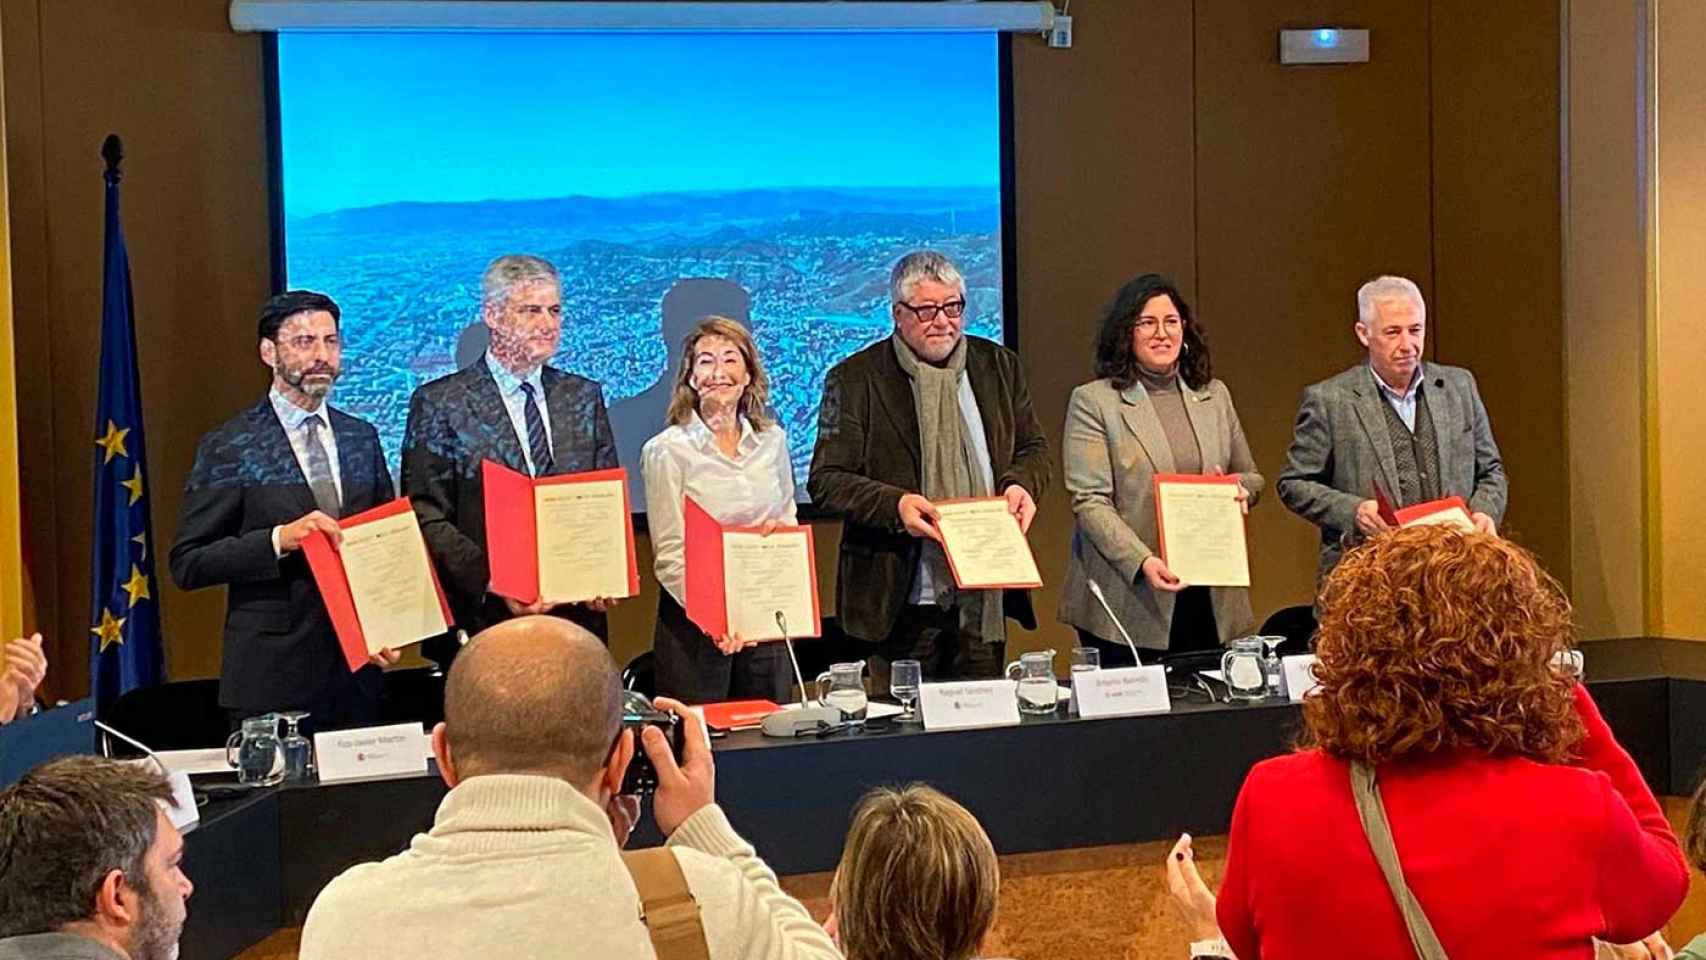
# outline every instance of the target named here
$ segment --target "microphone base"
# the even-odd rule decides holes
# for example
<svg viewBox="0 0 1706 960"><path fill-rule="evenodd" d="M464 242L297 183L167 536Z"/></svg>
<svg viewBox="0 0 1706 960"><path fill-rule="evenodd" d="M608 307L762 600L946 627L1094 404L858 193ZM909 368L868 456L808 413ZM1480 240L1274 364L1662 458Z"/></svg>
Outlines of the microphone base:
<svg viewBox="0 0 1706 960"><path fill-rule="evenodd" d="M821 724L838 725L842 720L840 709L825 707L803 706L797 710L784 710L765 717L760 728L765 736L790 739L803 734L816 732Z"/></svg>

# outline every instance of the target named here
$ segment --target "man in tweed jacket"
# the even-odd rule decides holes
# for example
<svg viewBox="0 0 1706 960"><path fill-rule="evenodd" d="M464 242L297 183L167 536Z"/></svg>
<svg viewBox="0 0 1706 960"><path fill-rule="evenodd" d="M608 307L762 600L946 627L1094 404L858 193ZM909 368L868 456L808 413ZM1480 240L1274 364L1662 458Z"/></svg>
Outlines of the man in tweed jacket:
<svg viewBox="0 0 1706 960"><path fill-rule="evenodd" d="M1348 547L1387 528L1376 503L1377 488L1397 507L1453 496L1464 499L1477 530L1495 534L1507 507L1508 485L1498 449L1473 375L1466 369L1422 362L1427 310L1419 288L1409 279L1382 275L1359 288L1356 335L1367 350L1367 361L1305 389L1285 467L1276 481L1276 491L1288 509L1321 528L1319 576L1325 576Z"/></svg>

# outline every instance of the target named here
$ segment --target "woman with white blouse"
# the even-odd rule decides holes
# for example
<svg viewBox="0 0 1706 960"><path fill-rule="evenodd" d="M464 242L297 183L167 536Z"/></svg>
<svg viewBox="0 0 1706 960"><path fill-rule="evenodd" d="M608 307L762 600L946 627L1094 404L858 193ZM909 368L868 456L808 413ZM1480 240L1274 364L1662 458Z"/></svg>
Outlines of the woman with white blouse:
<svg viewBox="0 0 1706 960"><path fill-rule="evenodd" d="M641 457L655 572L661 586L654 652L657 693L693 704L745 699L786 700L790 685L786 654L779 644L753 644L736 635L713 637L700 630L685 614L685 568L683 538L683 499L688 496L723 526L757 526L766 531L797 521L787 433L767 413L768 381L749 332L735 321L715 316L706 318L686 336L682 363L666 417L669 425L645 444Z"/></svg>

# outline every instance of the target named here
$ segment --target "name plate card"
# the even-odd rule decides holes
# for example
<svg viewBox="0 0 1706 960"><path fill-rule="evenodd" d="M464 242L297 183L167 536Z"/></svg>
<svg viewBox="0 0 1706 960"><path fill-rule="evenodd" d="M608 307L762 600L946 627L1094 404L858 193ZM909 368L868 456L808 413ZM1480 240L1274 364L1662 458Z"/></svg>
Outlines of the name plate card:
<svg viewBox="0 0 1706 960"><path fill-rule="evenodd" d="M946 730L1015 725L1020 723L1016 682L1009 680L988 680L921 684L919 688L920 706L925 730Z"/></svg>
<svg viewBox="0 0 1706 960"><path fill-rule="evenodd" d="M1313 669L1317 658L1312 654L1285 656L1281 662L1289 700L1293 702L1301 702L1306 695L1318 685Z"/></svg>
<svg viewBox="0 0 1706 960"><path fill-rule="evenodd" d="M1171 711L1164 666L1154 665L1074 672L1072 679L1080 716L1089 719Z"/></svg>
<svg viewBox="0 0 1706 960"><path fill-rule="evenodd" d="M428 750L426 735L421 723L402 723L391 725L318 733L313 737L320 782L327 783L349 780L426 773Z"/></svg>

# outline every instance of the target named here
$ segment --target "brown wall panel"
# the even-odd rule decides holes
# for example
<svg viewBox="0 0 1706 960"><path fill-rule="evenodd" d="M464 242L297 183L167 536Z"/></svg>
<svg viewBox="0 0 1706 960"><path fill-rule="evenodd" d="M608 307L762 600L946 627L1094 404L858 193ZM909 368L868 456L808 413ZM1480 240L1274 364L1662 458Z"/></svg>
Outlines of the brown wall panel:
<svg viewBox="0 0 1706 960"><path fill-rule="evenodd" d="M1254 454L1271 485L1283 465L1302 388L1364 358L1353 331L1356 286L1378 273L1405 273L1430 290L1427 6L1404 0L1275 4L1258 0L1199 0L1197 7L1197 102L1198 312L1213 339L1216 374L1230 389ZM1270 496L1250 514L1253 606L1259 617L1282 605L1311 602L1319 533ZM1327 24L1372 30L1370 63L1338 66L1280 66L1277 51L1279 29Z"/></svg>
<svg viewBox="0 0 1706 960"><path fill-rule="evenodd" d="M176 528L182 484L201 433L253 398L264 381L253 343L254 309L268 290L268 236L261 43L258 37L233 35L220 0L67 0L6 5L9 79L14 51L39 68L37 126L8 138L27 164L32 151L40 154L38 192L19 201L43 226L14 235L15 256L42 264L46 284L19 290L19 313L45 329L45 363L29 386L33 404L47 396L51 455L30 461L30 516L52 516L51 547L39 548L39 581L56 580L56 611L46 626L54 642L53 690L67 694L86 690L91 441L99 348L102 239L102 138L118 132L126 144L123 214L133 273L155 536L168 542ZM161 568L169 672L178 677L217 672L221 591L184 595L171 588ZM29 10L39 17L33 57L13 43L13 10ZM43 360L40 344L31 343L30 356Z"/></svg>
<svg viewBox="0 0 1706 960"><path fill-rule="evenodd" d="M1086 7L1071 50L1055 50L1030 37L1013 38L1019 346L1038 417L1050 439L1056 470L1030 537L1046 585L1034 598L1041 627L1036 635L1013 632L1009 652L1051 646L1063 653L1076 643L1071 630L1055 622L1060 574L1064 567L1073 527L1070 501L1059 473L1061 436L1068 398L1074 386L1092 379L1094 341L1103 309L1121 284L1142 272L1156 271L1175 276L1187 291L1193 281L1192 48L1183 40L1191 34L1192 4L1186 0L1156 0L1142 4L1104 3Z"/></svg>
<svg viewBox="0 0 1706 960"><path fill-rule="evenodd" d="M1439 360L1475 371L1510 478L1510 504L1504 531L1533 550L1567 584L1571 565L1565 405L1560 128L1560 16L1557 2L1479 3L1472 0L1432 0L1433 61L1434 291L1431 315L1435 332L1434 354Z"/></svg>

